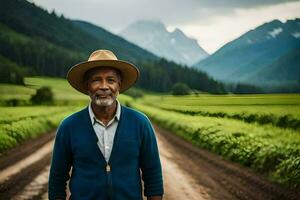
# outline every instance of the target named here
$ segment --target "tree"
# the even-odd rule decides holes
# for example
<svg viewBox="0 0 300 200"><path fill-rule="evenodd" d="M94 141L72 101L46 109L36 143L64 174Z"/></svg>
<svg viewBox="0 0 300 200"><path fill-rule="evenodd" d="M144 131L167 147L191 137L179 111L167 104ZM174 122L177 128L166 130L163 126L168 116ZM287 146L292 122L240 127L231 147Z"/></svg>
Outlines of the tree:
<svg viewBox="0 0 300 200"><path fill-rule="evenodd" d="M175 95L185 95L189 94L191 90L186 84L182 83L177 83L173 86L172 90L172 94Z"/></svg>
<svg viewBox="0 0 300 200"><path fill-rule="evenodd" d="M15 84L24 85L24 81L23 78L26 73L26 71L27 70L23 69L14 63L4 57L0 55L0 83L6 83Z"/></svg>
<svg viewBox="0 0 300 200"><path fill-rule="evenodd" d="M53 102L53 93L50 87L44 86L40 88L36 91L36 94L31 96L31 99L30 99L33 104L52 104Z"/></svg>
<svg viewBox="0 0 300 200"><path fill-rule="evenodd" d="M142 90L135 87L133 87L131 88L124 93L125 94L134 98L135 99L140 98L144 96L144 94Z"/></svg>
<svg viewBox="0 0 300 200"><path fill-rule="evenodd" d="M236 86L234 91L233 92L237 94L254 94L261 93L263 92L261 88L257 86L251 85L250 84L238 83Z"/></svg>

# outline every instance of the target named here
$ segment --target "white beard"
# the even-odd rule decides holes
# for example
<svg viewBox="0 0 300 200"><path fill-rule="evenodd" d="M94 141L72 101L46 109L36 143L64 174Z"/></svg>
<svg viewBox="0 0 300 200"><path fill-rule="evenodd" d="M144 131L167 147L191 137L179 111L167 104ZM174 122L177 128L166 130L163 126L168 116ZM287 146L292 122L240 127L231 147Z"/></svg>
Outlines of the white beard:
<svg viewBox="0 0 300 200"><path fill-rule="evenodd" d="M118 92L117 90L116 97L114 98L110 96L109 96L106 98L97 98L97 96L90 95L92 100L94 100L94 103L98 106L111 106L114 102L117 99L115 99L119 94L119 90Z"/></svg>
<svg viewBox="0 0 300 200"><path fill-rule="evenodd" d="M111 106L113 104L114 100L114 99L110 97L108 98L103 99L99 98L95 99L95 104L99 106Z"/></svg>

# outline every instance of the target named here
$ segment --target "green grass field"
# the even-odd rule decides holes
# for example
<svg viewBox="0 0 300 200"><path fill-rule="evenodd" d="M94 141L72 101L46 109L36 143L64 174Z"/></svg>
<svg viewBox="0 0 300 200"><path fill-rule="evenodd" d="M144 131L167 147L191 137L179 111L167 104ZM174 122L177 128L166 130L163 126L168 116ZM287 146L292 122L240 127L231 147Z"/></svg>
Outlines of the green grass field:
<svg viewBox="0 0 300 200"><path fill-rule="evenodd" d="M79 110L88 105L89 101L89 97L76 91L69 85L65 79L42 77L30 77L25 79L26 86L24 86L5 84L0 84L0 103L2 100L2 105L8 100L16 99L28 102L25 106L18 106L14 107L10 106L0 106L0 154L7 150L12 148L26 140L29 140L56 128L62 119L78 110ZM32 106L29 102L31 95L35 94L35 90L43 86L50 86L54 94L54 105L40 105ZM120 95L118 99L125 104L133 99L128 96Z"/></svg>
<svg viewBox="0 0 300 200"><path fill-rule="evenodd" d="M229 160L242 164L264 174L272 180L293 187L300 187L300 130L299 128L300 94L267 94L265 95L202 95L194 96L147 95L132 104L135 108L147 114L154 122L196 145L214 152Z"/></svg>
<svg viewBox="0 0 300 200"><path fill-rule="evenodd" d="M16 85L8 84L0 84L0 101L12 99L18 99L27 100L29 99L31 95L35 94L35 89L30 88L28 87Z"/></svg>
<svg viewBox="0 0 300 200"><path fill-rule="evenodd" d="M0 84L0 105L4 105L4 101L15 99L27 101L29 102L31 95L34 95L36 90L37 89L43 86L47 86L51 88L53 92L54 96L55 104L64 105L68 104L83 105L87 104L89 101L89 97L77 91L70 86L66 79L59 78L41 77L25 77L25 86L16 85L8 84ZM119 99L122 101L125 101L129 98L123 95L120 95Z"/></svg>
<svg viewBox="0 0 300 200"><path fill-rule="evenodd" d="M265 113L282 114L289 114L296 115L300 117L300 94L259 94L255 95L197 95L182 96L162 95L164 96L147 95L143 100L144 103L151 104L155 106L155 103L159 101L159 105L156 106L165 107L178 107L191 110L206 110L232 112L251 112L256 113L257 111Z"/></svg>
<svg viewBox="0 0 300 200"><path fill-rule="evenodd" d="M118 99L124 104L135 108L147 114L154 122L189 141L198 147L207 149L220 155L227 159L244 165L264 174L272 180L290 187L300 187L300 94L230 95L210 95L206 94L200 95L178 96L151 94L145 94L143 98L135 99L125 95L120 95ZM50 86L54 93L54 105L48 106L34 106L0 107L0 153L14 147L26 140L37 136L55 128L63 118L88 104L89 98L71 88L65 79L38 77L25 78L26 86L20 86L4 84L0 84L1 102L13 99L20 99L29 102L30 96L34 94L36 89L42 86Z"/></svg>
<svg viewBox="0 0 300 200"><path fill-rule="evenodd" d="M66 79L59 78L31 77L27 77L29 78L25 78L25 83L27 87L36 89L42 86L47 86L51 87L54 94L54 98L57 100L88 100L88 97L72 88L66 80Z"/></svg>
<svg viewBox="0 0 300 200"><path fill-rule="evenodd" d="M240 120L251 123L268 124L284 128L289 128L297 130L300 130L300 94L266 94L262 95L211 95L189 96L178 97L172 96L157 96L149 95L143 99L143 104L148 105L169 111L173 111L185 114L206 116L224 118L230 118Z"/></svg>
<svg viewBox="0 0 300 200"><path fill-rule="evenodd" d="M44 134L56 128L62 119L74 112L80 109L82 107L70 106L29 106L25 107L0 107L1 112L0 117L0 154L9 149L14 147L19 144L29 139L35 138L42 134Z"/></svg>
<svg viewBox="0 0 300 200"><path fill-rule="evenodd" d="M88 102L88 97L80 93L73 89L69 85L65 79L58 78L40 77L26 77L25 80L25 86L6 84L0 84L0 105L6 105L6 102L10 101L16 99L14 100L22 101L21 105L25 105L30 104L30 100L31 96L35 94L36 90L37 89L43 86L49 86L52 90L56 104L64 105L68 103L75 104L79 105Z"/></svg>

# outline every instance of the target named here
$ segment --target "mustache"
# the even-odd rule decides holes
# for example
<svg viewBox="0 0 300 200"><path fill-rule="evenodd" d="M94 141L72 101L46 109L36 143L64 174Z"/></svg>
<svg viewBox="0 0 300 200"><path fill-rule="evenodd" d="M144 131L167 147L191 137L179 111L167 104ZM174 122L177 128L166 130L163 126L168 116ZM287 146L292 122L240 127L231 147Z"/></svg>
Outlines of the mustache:
<svg viewBox="0 0 300 200"><path fill-rule="evenodd" d="M98 90L92 95L94 96L98 96L107 95L105 96L110 95L113 93L110 91L106 91Z"/></svg>

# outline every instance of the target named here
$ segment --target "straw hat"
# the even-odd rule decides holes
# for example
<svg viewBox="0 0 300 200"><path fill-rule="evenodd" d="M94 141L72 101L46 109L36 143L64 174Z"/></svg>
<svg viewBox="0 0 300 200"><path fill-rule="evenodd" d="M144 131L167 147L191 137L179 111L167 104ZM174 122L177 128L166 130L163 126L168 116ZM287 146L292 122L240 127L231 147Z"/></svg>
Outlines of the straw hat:
<svg viewBox="0 0 300 200"><path fill-rule="evenodd" d="M83 78L85 73L89 70L94 68L103 67L111 67L116 69L120 71L122 79L121 82L120 93L128 89L135 84L138 79L139 75L139 70L134 65L124 61L118 60L116 56L111 51L107 50L97 50L92 53L89 58L88 61L80 63L75 65L69 70L67 75L67 79L71 86L77 90L85 94L88 94L87 87L86 83L85 83Z"/></svg>

